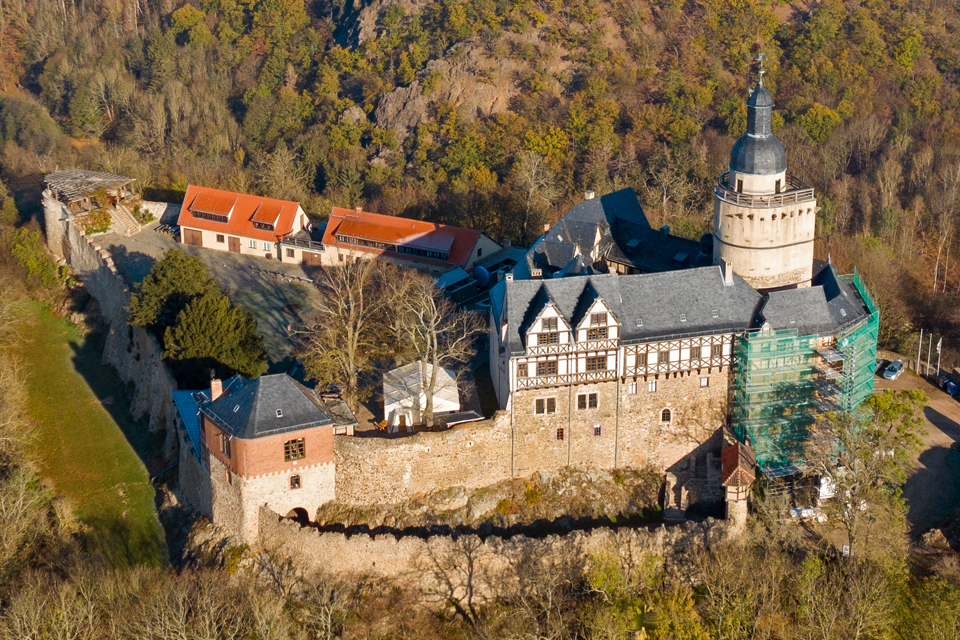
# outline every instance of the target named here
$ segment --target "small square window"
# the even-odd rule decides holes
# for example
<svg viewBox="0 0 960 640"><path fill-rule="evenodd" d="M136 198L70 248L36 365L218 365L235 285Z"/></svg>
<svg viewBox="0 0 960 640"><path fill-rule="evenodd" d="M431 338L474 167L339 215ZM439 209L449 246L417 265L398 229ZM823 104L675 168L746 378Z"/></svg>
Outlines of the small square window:
<svg viewBox="0 0 960 640"><path fill-rule="evenodd" d="M636 322L637 326L643 326L643 324L642 319L637 319Z"/></svg>
<svg viewBox="0 0 960 640"><path fill-rule="evenodd" d="M597 437L601 436L601 429L602 429L601 425L597 424L598 425L594 425L593 432L594 430L594 436Z"/></svg>
<svg viewBox="0 0 960 640"><path fill-rule="evenodd" d="M292 475L290 478L290 489L297 489L301 488L301 481L299 475Z"/></svg>
<svg viewBox="0 0 960 640"><path fill-rule="evenodd" d="M263 242L262 245L264 251L269 251L271 248L271 244L267 242Z"/></svg>
<svg viewBox="0 0 960 640"><path fill-rule="evenodd" d="M277 418L281 418L283 415L282 409L277 409L276 412L276 416Z"/></svg>
<svg viewBox="0 0 960 640"><path fill-rule="evenodd" d="M714 318L718 318L719 314L718 315L718 310L712 310L712 317Z"/></svg>
<svg viewBox="0 0 960 640"><path fill-rule="evenodd" d="M517 375L520 378L524 378L528 377L529 368L527 364L518 364Z"/></svg>
<svg viewBox="0 0 960 640"><path fill-rule="evenodd" d="M631 395L636 395L638 386L636 382L632 382L628 384L628 393Z"/></svg>
<svg viewBox="0 0 960 640"><path fill-rule="evenodd" d="M284 442L284 460L288 461L301 459L305 457L305 442L303 437L298 439Z"/></svg>
<svg viewBox="0 0 960 640"><path fill-rule="evenodd" d="M557 331L558 327L558 323L557 318L544 318L541 323L542 327L542 331L546 332L549 331Z"/></svg>
<svg viewBox="0 0 960 640"><path fill-rule="evenodd" d="M225 242L225 238L223 234L216 234L216 242L219 243L223 243Z"/></svg>
<svg viewBox="0 0 960 640"><path fill-rule="evenodd" d="M701 357L701 349L698 345L697 347L691 347L690 352L690 360L699 360Z"/></svg>
<svg viewBox="0 0 960 640"><path fill-rule="evenodd" d="M559 442L564 440L564 429L562 428L558 428L556 432L556 438Z"/></svg>
<svg viewBox="0 0 960 640"><path fill-rule="evenodd" d="M791 323L795 323L796 321L795 317L796 316L793 315L789 316L789 322Z"/></svg>
<svg viewBox="0 0 960 640"><path fill-rule="evenodd" d="M258 241L250 239L252 240L248 240L248 247L251 248L256 249L257 247L257 242Z"/></svg>
<svg viewBox="0 0 960 640"><path fill-rule="evenodd" d="M680 316L680 320L681 322L685 322L686 320L686 314L681 313Z"/></svg>
<svg viewBox="0 0 960 640"><path fill-rule="evenodd" d="M653 380L649 381L648 382L648 392L652 393L657 391L657 381Z"/></svg>
<svg viewBox="0 0 960 640"><path fill-rule="evenodd" d="M658 364L668 364L670 361L670 350L664 350L659 352L658 357Z"/></svg>
<svg viewBox="0 0 960 640"><path fill-rule="evenodd" d="M543 398L535 400L535 414L551 414L556 412L556 402L555 398L550 398L542 399Z"/></svg>
<svg viewBox="0 0 960 640"><path fill-rule="evenodd" d="M708 387L709 385L709 378L707 377L700 377L700 386L701 388Z"/></svg>
<svg viewBox="0 0 960 640"><path fill-rule="evenodd" d="M591 326L602 326L607 324L607 313L596 313L591 315Z"/></svg>
<svg viewBox="0 0 960 640"><path fill-rule="evenodd" d="M637 366L646 366L647 364L647 354L645 353L641 353L636 355L637 362Z"/></svg>
<svg viewBox="0 0 960 640"><path fill-rule="evenodd" d="M285 253L286 257L290 258L294 258L295 256L295 252L294 250L290 248L286 248Z"/></svg>

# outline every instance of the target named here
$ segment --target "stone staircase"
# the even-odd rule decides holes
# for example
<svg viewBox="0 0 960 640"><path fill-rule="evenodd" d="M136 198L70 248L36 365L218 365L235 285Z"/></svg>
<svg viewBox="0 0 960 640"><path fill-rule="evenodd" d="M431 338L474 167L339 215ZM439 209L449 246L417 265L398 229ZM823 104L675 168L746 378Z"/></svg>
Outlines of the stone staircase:
<svg viewBox="0 0 960 640"><path fill-rule="evenodd" d="M138 233L141 229L140 225L129 210L124 204L120 203L111 208L111 230L115 233L128 237Z"/></svg>

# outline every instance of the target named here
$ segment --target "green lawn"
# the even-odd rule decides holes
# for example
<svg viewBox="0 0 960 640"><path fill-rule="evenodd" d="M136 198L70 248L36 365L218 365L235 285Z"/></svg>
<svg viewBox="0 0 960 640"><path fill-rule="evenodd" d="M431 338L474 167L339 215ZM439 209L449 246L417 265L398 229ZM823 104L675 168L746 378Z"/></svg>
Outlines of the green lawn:
<svg viewBox="0 0 960 640"><path fill-rule="evenodd" d="M29 307L29 318L24 329L23 358L28 393L27 412L36 425L32 446L41 466L42 474L54 484L57 493L73 500L78 518L89 528L84 539L90 551L103 553L118 567L140 564L156 565L165 562L165 543L154 504L154 493L146 470L121 428L121 423L132 436L138 425L123 420L127 410L116 405L126 401L123 389L114 382L112 398L102 395L114 372L108 367L100 365L98 350L90 347L70 322L54 318L48 308L34 304ZM103 405L91 385L99 391L112 411Z"/></svg>

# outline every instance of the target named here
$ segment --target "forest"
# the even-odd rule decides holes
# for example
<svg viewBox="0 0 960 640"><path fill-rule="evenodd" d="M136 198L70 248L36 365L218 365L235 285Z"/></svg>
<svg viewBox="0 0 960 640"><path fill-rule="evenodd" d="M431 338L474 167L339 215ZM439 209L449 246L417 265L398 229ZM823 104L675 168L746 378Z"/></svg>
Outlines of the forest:
<svg viewBox="0 0 960 640"><path fill-rule="evenodd" d="M31 416L24 408L23 375L12 346L24 328L19 304L33 296L62 314L70 305L71 276L46 255L35 216L44 172L84 166L134 177L145 198L176 201L190 182L299 200L317 220L339 205L469 227L526 246L590 189L599 195L628 186L636 190L652 224L695 239L711 226L713 187L746 123L745 96L756 80L758 53L766 56L765 82L777 101L774 128L786 148L790 172L813 185L819 199L817 256L862 273L881 307L881 347L915 354L920 330L944 337L944 366L960 365L958 222L960 218L960 12L947 0L778 2L774 0L436 0L195 0L1 0L0 5L0 480L0 638L616 638L951 639L960 636L960 564L941 533L912 539L900 490L911 452L920 398L904 398L901 418L889 419L891 397L863 416L892 455L887 471L863 484L881 510L841 509L825 532L782 522L775 504L758 495L745 537L680 558L607 556L517 567L520 590L466 612L455 601L428 607L411 592L368 581L342 582L322 570L306 575L265 552L238 566L241 549L206 558L181 558L171 545L169 562L120 569L84 544L83 525L43 480L29 454ZM849 538L853 558L838 554L837 536Z"/></svg>
<svg viewBox="0 0 960 640"><path fill-rule="evenodd" d="M747 89L757 81L756 55L766 54L765 82L777 100L774 127L787 149L790 172L815 186L819 202L817 257L863 271L883 310L881 346L914 353L920 329L945 336L945 365L960 364L954 343L960 336L956 299L960 286L956 231L960 200L960 131L957 116L960 15L955 4L942 0L790 3L759 0L636 1L474 0L348 2L344 0L207 0L187 3L147 0L5 0L0 7L0 127L2 173L22 208L34 202L40 173L78 165L129 175L150 198L175 200L190 182L301 200L309 214L321 219L336 205L465 226L526 246L589 190L601 194L630 185L638 192L650 221L693 239L711 227L714 180L725 170L734 139L745 131Z"/></svg>

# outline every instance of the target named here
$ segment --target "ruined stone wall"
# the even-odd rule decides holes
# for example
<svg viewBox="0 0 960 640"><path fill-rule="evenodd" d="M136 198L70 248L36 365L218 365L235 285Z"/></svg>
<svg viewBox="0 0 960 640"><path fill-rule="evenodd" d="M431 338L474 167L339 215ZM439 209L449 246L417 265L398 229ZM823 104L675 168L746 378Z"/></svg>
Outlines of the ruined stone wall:
<svg viewBox="0 0 960 640"><path fill-rule="evenodd" d="M474 535L450 536L440 535L427 537L359 534L351 536L299 527L295 522L282 519L265 507L260 512L261 544L290 558L306 570L316 569L345 576L361 576L389 581L402 587L420 590L427 601L448 602L454 599L467 603L471 597L475 604L516 593L522 565L531 561L549 563L589 562L591 557L613 554L636 558L645 552L663 557L688 554L696 548L718 544L728 535L725 524L713 521L681 526L614 530L603 528L535 539L520 535L508 538L490 536L484 539Z"/></svg>

